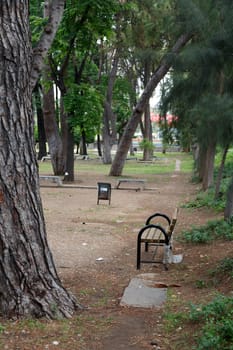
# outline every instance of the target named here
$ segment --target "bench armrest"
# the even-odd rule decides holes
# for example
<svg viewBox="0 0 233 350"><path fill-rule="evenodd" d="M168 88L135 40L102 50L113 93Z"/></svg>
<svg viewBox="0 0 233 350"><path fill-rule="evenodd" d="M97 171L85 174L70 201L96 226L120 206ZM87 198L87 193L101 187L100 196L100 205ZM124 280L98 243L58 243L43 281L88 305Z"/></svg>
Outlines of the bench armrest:
<svg viewBox="0 0 233 350"><path fill-rule="evenodd" d="M149 217L147 219L145 224L148 225L149 225L152 219L156 217L162 217L166 219L169 226L171 222L171 221L169 217L165 214L159 213L155 213L153 214Z"/></svg>

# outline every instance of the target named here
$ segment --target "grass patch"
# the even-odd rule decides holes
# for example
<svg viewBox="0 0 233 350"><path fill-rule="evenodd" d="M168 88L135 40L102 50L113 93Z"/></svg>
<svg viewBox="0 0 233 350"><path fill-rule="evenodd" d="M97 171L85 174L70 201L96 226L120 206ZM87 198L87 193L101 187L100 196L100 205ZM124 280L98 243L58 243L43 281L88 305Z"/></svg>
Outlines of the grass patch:
<svg viewBox="0 0 233 350"><path fill-rule="evenodd" d="M0 323L0 334L4 332L6 328L3 324Z"/></svg>
<svg viewBox="0 0 233 350"><path fill-rule="evenodd" d="M142 175L160 174L167 173L174 171L175 167L175 163L176 159L181 160L181 170L185 172L190 172L192 168L193 164L192 158L189 154L177 152L162 154L163 153L155 154L157 158L153 162L149 163L144 163L136 160L141 159L141 154L135 154L135 160L126 160L123 171L123 176ZM89 159L91 160L76 160L74 164L74 168L75 174L81 174L86 172L91 173L103 174L108 175L110 170L111 165L107 164L103 164L101 160L94 158ZM53 170L50 161L44 162L39 162L39 170L40 174L53 174Z"/></svg>
<svg viewBox="0 0 233 350"><path fill-rule="evenodd" d="M93 314L84 312L79 315L70 319L56 320L58 321L21 320L14 322L6 322L4 326L1 323L0 330L1 337L0 342L0 349L23 349L27 350L32 349L58 349L75 349L84 350L89 349L88 345L90 342L98 343L108 329L112 326L114 322L113 318L101 313L99 315L94 312ZM7 344L9 339L14 340L9 347Z"/></svg>
<svg viewBox="0 0 233 350"><path fill-rule="evenodd" d="M209 350L233 350L233 298L218 294L213 300L206 304L201 304L195 305L191 303L189 307L184 311L165 314L165 327L167 322L169 331L175 331L180 330L179 335L175 337L173 347L177 350L182 344L182 349ZM189 339L187 343L187 334ZM189 332L191 328L193 332Z"/></svg>
<svg viewBox="0 0 233 350"><path fill-rule="evenodd" d="M190 173L190 175L193 171L193 158L191 154L184 153L181 158L179 157L177 158L181 160L181 168L180 170L185 173Z"/></svg>
<svg viewBox="0 0 233 350"><path fill-rule="evenodd" d="M199 208L204 207L211 208L217 211L217 212L221 212L225 207L226 198L225 197L225 189L221 197L217 199L214 198L215 193L215 189L211 187L208 191L204 192L199 192L194 200L187 203L188 204L183 205L184 208Z"/></svg>
<svg viewBox="0 0 233 350"><path fill-rule="evenodd" d="M233 297L227 297L222 295L218 295L214 300L209 303L205 305L191 305L191 307L188 319L199 328L196 335L196 350L233 350Z"/></svg>
<svg viewBox="0 0 233 350"><path fill-rule="evenodd" d="M228 187L229 182L232 176L233 170L233 149L230 149L228 152L226 161L224 166L221 183L220 190L220 195L218 199L215 199L215 185L219 169L220 161L221 161L222 153L220 152L217 153L215 158L214 181L214 186L209 188L206 192L201 191L199 192L194 200L184 205L183 207L188 208L197 208L204 207L211 208L219 212L223 211L225 207L226 201L226 194ZM199 179L194 175L192 179L192 183L200 183L200 179Z"/></svg>
<svg viewBox="0 0 233 350"><path fill-rule="evenodd" d="M166 333L172 332L182 325L182 324L187 318L187 314L183 308L182 300L175 294L174 295L172 289L168 289L167 301L165 305L163 314L164 326L166 330ZM178 310L177 309L181 310L179 312L175 312L174 310Z"/></svg>
<svg viewBox="0 0 233 350"><path fill-rule="evenodd" d="M205 281L201 280L198 280L195 282L196 288L200 289L207 288L208 287Z"/></svg>
<svg viewBox="0 0 233 350"><path fill-rule="evenodd" d="M215 269L211 270L211 275L215 277L221 278L219 279L227 278L227 276L233 279L233 257L226 257L220 261Z"/></svg>
<svg viewBox="0 0 233 350"><path fill-rule="evenodd" d="M187 230L180 233L179 239L187 243L204 244L209 243L216 239L233 240L233 219L229 220L230 221L226 221L222 220L216 220L208 222L206 225L198 227L194 227L190 230Z"/></svg>

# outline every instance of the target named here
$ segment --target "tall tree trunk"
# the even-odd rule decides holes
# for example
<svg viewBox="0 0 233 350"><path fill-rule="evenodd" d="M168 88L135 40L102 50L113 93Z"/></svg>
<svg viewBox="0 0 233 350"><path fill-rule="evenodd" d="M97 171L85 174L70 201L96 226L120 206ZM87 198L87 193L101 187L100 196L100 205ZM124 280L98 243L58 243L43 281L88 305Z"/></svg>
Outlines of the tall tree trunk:
<svg viewBox="0 0 233 350"><path fill-rule="evenodd" d="M65 180L69 182L73 182L74 180L74 140L73 133L71 129L68 124L67 133L67 138L66 161L66 173Z"/></svg>
<svg viewBox="0 0 233 350"><path fill-rule="evenodd" d="M102 153L101 144L100 136L98 133L97 138L97 144L98 156L101 157L102 157Z"/></svg>
<svg viewBox="0 0 233 350"><path fill-rule="evenodd" d="M215 199L218 199L220 196L220 189L222 178L224 167L228 150L230 145L228 144L224 147L223 153L220 166L218 172L216 183L215 190Z"/></svg>
<svg viewBox="0 0 233 350"><path fill-rule="evenodd" d="M199 143L194 143L191 148L192 150L193 157L194 163L194 175L199 177L198 170L198 166L200 151L200 147Z"/></svg>
<svg viewBox="0 0 233 350"><path fill-rule="evenodd" d="M222 177L224 166L227 154L230 145L228 142L224 148L223 154L217 177L215 189L215 199L218 199L220 195L220 189ZM221 70L219 76L219 95L222 96L224 92L224 86L225 78L223 70Z"/></svg>
<svg viewBox="0 0 233 350"><path fill-rule="evenodd" d="M152 77L146 86L136 106L130 119L129 120L122 137L115 157L111 167L109 175L112 176L121 176L122 172L127 155L132 139L136 129L146 105L151 97L154 90L163 77L166 75L171 66L171 57L169 61L166 55L157 69L153 74ZM180 36L172 50L172 54L176 55L187 42L191 39L192 35L190 34L185 34Z"/></svg>
<svg viewBox="0 0 233 350"><path fill-rule="evenodd" d="M62 17L64 9L64 4L66 0L45 0L44 5L44 11L48 14L47 18L47 22L43 32L39 41L33 50L33 60L30 72L30 79L31 91L35 87L44 64L44 60L46 56L56 34L57 29ZM25 6L29 6L26 3ZM27 13L28 18L29 13Z"/></svg>
<svg viewBox="0 0 233 350"><path fill-rule="evenodd" d="M149 101L148 101L145 107L144 114L144 130L143 137L147 144L147 147L144 147L143 154L143 160L146 161L150 160L152 158L153 154L153 150L149 146L148 142L152 142L152 129L150 117L150 106ZM144 86L146 86L150 78L151 68L150 60L147 59L145 62L144 75Z"/></svg>
<svg viewBox="0 0 233 350"><path fill-rule="evenodd" d="M224 212L224 218L225 220L229 220L233 215L233 177L232 177L229 184L227 192L226 205Z"/></svg>
<svg viewBox="0 0 233 350"><path fill-rule="evenodd" d="M63 98L63 94L61 94L60 103L60 115L61 131L61 135L63 147L63 153L65 165L65 172L67 172L66 166L67 164L67 148L68 130L67 115L64 110Z"/></svg>
<svg viewBox="0 0 233 350"><path fill-rule="evenodd" d="M205 192L211 185L213 185L214 166L214 162L216 150L216 143L214 142L210 142L208 146L207 145L206 158L204 170L204 173L202 183L202 187Z"/></svg>
<svg viewBox="0 0 233 350"><path fill-rule="evenodd" d="M39 87L39 85L37 84L34 90L35 103L36 109L37 118L38 138L39 151L38 154L37 159L41 161L42 157L46 156L47 152L46 145L46 138L44 126L44 120L42 106L41 95Z"/></svg>
<svg viewBox="0 0 233 350"><path fill-rule="evenodd" d="M63 147L61 139L59 132L59 128L57 122L55 106L54 91L53 82L51 78L51 71L49 65L45 63L43 70L43 76L46 82L50 82L51 86L49 88L43 87L43 106L44 124L46 136L48 143L49 151L51 156L51 160L53 171L55 175L64 175L65 170L65 166L63 152ZM44 8L44 17L48 18L50 10L51 10L49 5L50 1L46 0Z"/></svg>
<svg viewBox="0 0 233 350"><path fill-rule="evenodd" d="M118 50L116 50L115 56L113 61L113 65L109 76L107 89L106 98L104 106L103 121L103 128L102 132L103 142L103 163L106 164L112 164L111 149L113 145L116 140L116 117L113 112L112 109L112 99L114 84L116 77L119 57L118 56Z"/></svg>
<svg viewBox="0 0 233 350"><path fill-rule="evenodd" d="M56 119L55 103L53 85L49 89L43 88L43 107L44 123L46 136L48 143L49 151L51 156L51 160L53 171L55 175L64 175L65 169L64 155L63 150L63 146L59 131L58 125Z"/></svg>
<svg viewBox="0 0 233 350"><path fill-rule="evenodd" d="M145 125L144 130L144 134L143 136L145 141L153 143L152 142L152 129L150 117L150 107L149 103L147 103L144 114L144 120L145 118L144 125ZM152 159L153 155L153 150L148 146L149 147L144 147L143 154L143 160L146 161Z"/></svg>
<svg viewBox="0 0 233 350"><path fill-rule="evenodd" d="M37 80L34 72L31 82L30 75L32 68L32 52L29 32L28 9L28 1L19 0L15 1L6 0L1 4L0 21L8 26L2 25L0 33L0 57L1 95L0 108L1 112L0 125L0 199L0 286L0 310L1 316L10 317L41 317L54 318L71 316L77 305L74 298L64 289L57 274L53 259L48 245L39 187L38 169L34 145L33 128L33 116L31 103L33 82Z"/></svg>
<svg viewBox="0 0 233 350"><path fill-rule="evenodd" d="M102 159L104 164L111 164L112 162L111 150L112 148L112 138L110 134L111 133L107 131L108 127L106 121L107 121L106 117L105 120L102 133L103 139L103 153Z"/></svg>
<svg viewBox="0 0 233 350"><path fill-rule="evenodd" d="M73 132L68 122L69 118L69 114L68 116L64 111L63 104L63 94L61 97L61 124L62 138L63 148L65 163L65 180L68 182L73 182L74 180L74 139Z"/></svg>
<svg viewBox="0 0 233 350"><path fill-rule="evenodd" d="M84 128L82 128L81 135L81 139L82 151L82 153L80 149L80 154L85 155L87 155L88 154L87 149L86 134Z"/></svg>
<svg viewBox="0 0 233 350"><path fill-rule="evenodd" d="M206 156L207 150L206 146L201 143L199 144L198 145L198 152L196 154L196 170L198 177L201 183L203 181L205 170Z"/></svg>

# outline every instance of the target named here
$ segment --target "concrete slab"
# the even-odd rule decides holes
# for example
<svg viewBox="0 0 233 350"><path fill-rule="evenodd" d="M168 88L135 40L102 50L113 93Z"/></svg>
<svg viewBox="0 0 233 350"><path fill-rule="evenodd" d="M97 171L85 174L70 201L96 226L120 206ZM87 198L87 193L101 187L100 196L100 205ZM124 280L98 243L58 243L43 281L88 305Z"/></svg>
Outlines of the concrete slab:
<svg viewBox="0 0 233 350"><path fill-rule="evenodd" d="M166 300L167 294L167 289L163 283L158 282L157 277L158 279L158 274L149 273L151 274L141 274L134 278L132 278L128 286L125 290L120 303L121 306L128 306L145 308L160 307L163 305Z"/></svg>

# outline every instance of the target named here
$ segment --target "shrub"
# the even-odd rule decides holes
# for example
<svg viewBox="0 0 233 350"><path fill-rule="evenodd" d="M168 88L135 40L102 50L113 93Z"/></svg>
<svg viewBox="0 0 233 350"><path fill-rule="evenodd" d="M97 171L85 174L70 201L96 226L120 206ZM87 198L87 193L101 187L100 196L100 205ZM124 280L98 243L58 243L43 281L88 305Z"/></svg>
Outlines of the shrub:
<svg viewBox="0 0 233 350"><path fill-rule="evenodd" d="M197 347L194 349L201 350L229 350L233 350L233 297L226 297L222 295L218 295L213 301L206 305L196 305L198 306L191 305L189 317L190 321L197 323L201 326L197 342Z"/></svg>
<svg viewBox="0 0 233 350"><path fill-rule="evenodd" d="M181 232L180 239L188 243L196 243L203 244L208 243L214 240L215 239L220 239L233 240L233 220L226 221L222 220L214 220L207 223L206 225L198 227L194 227L190 230L188 230Z"/></svg>
<svg viewBox="0 0 233 350"><path fill-rule="evenodd" d="M221 211L224 209L225 205L225 200L226 202L225 195L225 190L224 193L222 189L221 188L223 194L220 198L216 199L214 197L215 193L213 187L206 192L200 192L193 201L188 202L187 204L183 205L183 207L188 208L198 208L205 207L214 209L217 211Z"/></svg>
<svg viewBox="0 0 233 350"><path fill-rule="evenodd" d="M211 271L211 274L214 275L220 275L224 277L224 279L227 275L232 278L233 278L233 257L227 257L223 259L218 263L218 264L216 268Z"/></svg>

